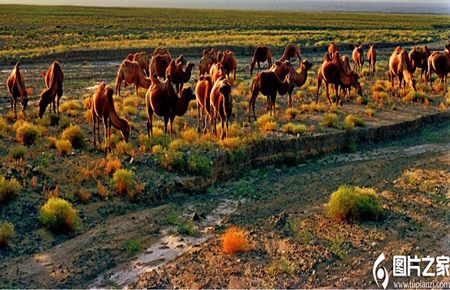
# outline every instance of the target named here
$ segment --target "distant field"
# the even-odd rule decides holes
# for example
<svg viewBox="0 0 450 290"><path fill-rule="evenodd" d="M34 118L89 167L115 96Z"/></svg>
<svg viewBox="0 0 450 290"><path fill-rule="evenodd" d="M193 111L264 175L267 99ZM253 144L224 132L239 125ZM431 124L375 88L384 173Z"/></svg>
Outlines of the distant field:
<svg viewBox="0 0 450 290"><path fill-rule="evenodd" d="M257 44L265 44L277 47L283 46L289 42L294 42L306 47L321 47L327 45L331 39L341 43L370 42L394 43L409 42L429 42L447 39L450 26L450 16L347 13L301 12L290 13L282 12L231 11L217 10L203 10L119 8L55 7L2 5L0 11L0 58L28 58L53 53L88 49L143 48L161 45L173 47L197 47L227 45L234 46L253 46Z"/></svg>

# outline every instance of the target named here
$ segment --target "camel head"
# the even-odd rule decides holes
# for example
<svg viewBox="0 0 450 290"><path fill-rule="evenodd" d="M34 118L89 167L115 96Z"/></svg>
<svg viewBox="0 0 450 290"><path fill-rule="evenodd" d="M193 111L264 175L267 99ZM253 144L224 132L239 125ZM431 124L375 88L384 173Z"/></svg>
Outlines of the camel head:
<svg viewBox="0 0 450 290"><path fill-rule="evenodd" d="M176 58L175 63L175 64L180 65L178 64L185 65L186 65L187 62L183 55L180 55L180 56Z"/></svg>
<svg viewBox="0 0 450 290"><path fill-rule="evenodd" d="M189 102L196 99L196 97L193 91L192 87L188 86L187 87L183 87L181 93L181 98L187 100Z"/></svg>
<svg viewBox="0 0 450 290"><path fill-rule="evenodd" d="M128 122L122 131L121 130L122 134L123 137L126 143L127 142L129 141L129 138L131 130L131 127Z"/></svg>
<svg viewBox="0 0 450 290"><path fill-rule="evenodd" d="M190 71L194 68L195 64L191 62L189 62L186 67L186 71Z"/></svg>
<svg viewBox="0 0 450 290"><path fill-rule="evenodd" d="M231 95L232 85L230 81L224 78L223 77L221 85L219 89L219 92L223 95L224 99L224 108L227 115L231 115L232 109L232 103L233 101Z"/></svg>
<svg viewBox="0 0 450 290"><path fill-rule="evenodd" d="M311 68L313 64L307 60L303 60L302 63L302 69L306 69L307 70L311 69Z"/></svg>
<svg viewBox="0 0 450 290"><path fill-rule="evenodd" d="M359 76L356 72L352 71L351 74L351 86L355 88L357 91L359 96L363 97L362 88L359 82Z"/></svg>
<svg viewBox="0 0 450 290"><path fill-rule="evenodd" d="M38 104L39 110L39 118L42 118L45 112L47 107L50 103L51 101L49 97L50 90L46 89L41 92L40 97Z"/></svg>
<svg viewBox="0 0 450 290"><path fill-rule="evenodd" d="M292 64L287 60L283 61L277 60L274 65L279 73L282 79L283 78L289 73L294 74L296 71Z"/></svg>

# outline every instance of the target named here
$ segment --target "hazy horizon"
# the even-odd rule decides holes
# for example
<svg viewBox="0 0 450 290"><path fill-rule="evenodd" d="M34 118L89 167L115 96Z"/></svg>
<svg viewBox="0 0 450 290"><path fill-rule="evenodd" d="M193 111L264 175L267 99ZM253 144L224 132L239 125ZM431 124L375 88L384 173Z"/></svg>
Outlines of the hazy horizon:
<svg viewBox="0 0 450 290"><path fill-rule="evenodd" d="M101 2L94 0L78 0L75 4L73 0L23 0L19 1L15 0L0 0L0 4L50 5L63 5L86 6L109 7L139 7L172 8L236 9L257 10L302 11L342 11L365 12L410 13L419 13L450 14L450 1L444 0L434 0L426 2L422 0L411 0L397 1L393 2L388 0L345 0L341 1L335 0L282 0L278 1L262 0L249 0L245 1L235 0L197 0L193 1L185 0L109 0Z"/></svg>

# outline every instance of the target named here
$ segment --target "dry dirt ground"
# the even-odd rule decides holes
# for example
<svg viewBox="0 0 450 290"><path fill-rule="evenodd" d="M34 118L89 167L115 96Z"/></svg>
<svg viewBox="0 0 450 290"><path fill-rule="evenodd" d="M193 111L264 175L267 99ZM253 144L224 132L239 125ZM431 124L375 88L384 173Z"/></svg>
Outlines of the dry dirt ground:
<svg viewBox="0 0 450 290"><path fill-rule="evenodd" d="M123 286L127 285L153 287L240 287L375 286L354 284L363 280L369 283L371 263L380 252L393 253L392 249L401 249L402 253L418 253L430 248L430 254L441 249L448 251L448 230L449 126L445 125L408 140L372 148L361 148L353 155L338 154L295 166L268 166L239 174L239 178L216 183L202 195L188 196L179 192L171 192L169 197L130 201L126 198L114 196L104 200L96 195L96 183L94 179L82 184L93 195L87 204L75 198L74 203L82 221L82 227L78 232L69 234L52 234L38 223L38 214L47 193L57 185L61 196L68 198L79 188L80 170L91 162L99 162L105 154L91 146L61 157L54 149L50 149L43 135L28 151L22 162L8 160L8 149L16 144L14 131L0 137L1 174L19 179L25 187L18 198L0 207L0 219L14 222L16 233L8 248L0 248L0 288L49 287ZM330 194L342 183L374 187L381 196L385 209L384 219L377 223L335 224L323 215L323 206ZM102 80L113 82L117 62L68 64L64 66L66 77L64 101L75 100L80 107L61 113L70 123L80 125L86 134L90 134L89 124L84 117L83 99L91 94L95 84ZM401 120L409 120L425 114L438 112L442 96L433 95L430 105L396 102L395 110L388 104L375 108L375 117L366 116L366 106L350 102L337 112L341 121L348 113L361 115L369 128ZM122 164L135 172L139 181L147 184L146 190L154 190L183 173L165 171L151 163L139 162L148 159L148 152L135 154L135 164L128 164L129 157L121 155ZM221 255L219 235L229 225L240 225L247 231L252 250L237 256ZM246 119L245 110L248 82L247 69L249 58L243 57L239 69L235 103L236 118L240 123ZM35 88L29 105L28 116L35 123L37 93L44 84L38 70L47 68L48 64L23 64L27 84ZM335 128L326 128L319 125L323 112L306 112L298 115L293 122L304 123L312 130L307 134L325 134L342 130ZM142 113L142 89L137 114L126 115L134 124L131 140L135 148L139 147L138 135L145 132L145 117ZM284 116L287 100L280 98L277 118L280 125L287 122ZM312 90L295 99L296 108L312 99ZM179 122L195 126L195 107ZM374 77L369 75L364 81L365 95L369 96ZM61 135L62 128L47 127L45 137ZM10 109L7 97L1 99L1 114L5 116ZM258 97L258 116L264 113L264 97ZM1 67L0 79L5 79L11 68ZM313 55L315 72L322 56ZM189 221L195 211L200 217L199 223ZM37 176L37 186L30 186L31 176ZM248 125L244 130L258 130ZM7 96L3 86L0 95ZM385 78L380 71L376 78Z"/></svg>

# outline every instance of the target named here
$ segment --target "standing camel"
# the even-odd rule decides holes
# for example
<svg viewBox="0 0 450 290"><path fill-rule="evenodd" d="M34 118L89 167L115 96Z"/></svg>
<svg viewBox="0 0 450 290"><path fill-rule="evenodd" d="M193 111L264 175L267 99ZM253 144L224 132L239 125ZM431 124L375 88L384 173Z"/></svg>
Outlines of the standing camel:
<svg viewBox="0 0 450 290"><path fill-rule="evenodd" d="M8 92L10 95L11 108L14 112L14 118L17 118L16 105L19 100L22 106L22 112L25 117L25 112L28 102L28 97L31 93L31 88L25 88L25 82L21 74L20 69L20 62L17 62L15 66L7 80L6 85Z"/></svg>
<svg viewBox="0 0 450 290"><path fill-rule="evenodd" d="M39 117L42 118L48 105L51 103L53 104L53 113L59 113L59 101L62 96L63 92L63 87L64 75L61 67L58 62L54 61L45 75L45 83L47 87L44 91L42 91L38 105L39 107Z"/></svg>
<svg viewBox="0 0 450 290"><path fill-rule="evenodd" d="M272 54L270 49L266 46L258 46L255 50L253 56L252 61L250 65L250 76L252 76L253 70L255 66L255 64L257 64L258 70L259 73L260 71L260 64L261 62L265 62L267 61L269 69L272 65Z"/></svg>

